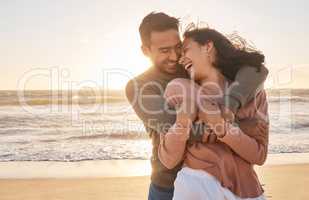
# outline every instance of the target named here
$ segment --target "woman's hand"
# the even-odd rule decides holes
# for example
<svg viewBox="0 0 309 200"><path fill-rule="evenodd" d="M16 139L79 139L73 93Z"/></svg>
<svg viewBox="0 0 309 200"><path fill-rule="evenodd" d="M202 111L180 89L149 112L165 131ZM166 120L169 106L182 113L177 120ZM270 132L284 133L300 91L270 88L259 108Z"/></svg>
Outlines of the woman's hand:
<svg viewBox="0 0 309 200"><path fill-rule="evenodd" d="M169 106L174 107L177 113L177 120L178 122L182 122L185 124L189 121L193 122L196 119L197 115L196 95L198 87L199 86L192 81L187 79L185 79L177 78L170 82L167 86L165 90L164 96Z"/></svg>
<svg viewBox="0 0 309 200"><path fill-rule="evenodd" d="M213 100L207 99L203 99L201 102L201 106L199 106L198 118L204 122L208 124L215 134L219 137L223 137L225 134L225 120L222 116L220 107L219 107L218 103Z"/></svg>
<svg viewBox="0 0 309 200"><path fill-rule="evenodd" d="M192 116L191 112L187 111L186 109L186 105L189 104L190 100L182 100L182 103L177 105L175 108L177 113L175 122L171 128L170 131L172 131L172 132L185 140L189 139L190 135L190 132L192 127L192 123L196 117L196 116L194 113Z"/></svg>
<svg viewBox="0 0 309 200"><path fill-rule="evenodd" d="M197 115L197 109L196 105L195 100L189 97L188 98L184 98L182 101L182 103L177 105L176 108L177 115L176 116L176 121L179 122L184 123L182 124L187 124L188 121L192 123L196 119Z"/></svg>
<svg viewBox="0 0 309 200"><path fill-rule="evenodd" d="M233 112L227 107L223 105L220 106L221 112L221 114L223 118L227 121L232 122L234 122L235 118L235 116Z"/></svg>

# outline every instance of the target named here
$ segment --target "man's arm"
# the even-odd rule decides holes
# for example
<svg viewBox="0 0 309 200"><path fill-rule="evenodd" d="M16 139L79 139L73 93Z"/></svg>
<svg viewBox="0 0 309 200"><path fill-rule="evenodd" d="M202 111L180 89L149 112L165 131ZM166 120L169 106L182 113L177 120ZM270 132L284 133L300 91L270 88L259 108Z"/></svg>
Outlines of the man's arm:
<svg viewBox="0 0 309 200"><path fill-rule="evenodd" d="M223 117L228 120L234 120L234 116L237 112L239 108L243 106L253 99L258 92L263 88L263 84L267 77L268 71L266 67L262 64L260 71L257 71L257 69L249 66L241 68L236 74L235 81L228 90L223 99L220 103L223 107L222 112ZM210 140L214 140L208 132L209 128L206 123L195 123L192 128L189 141L194 141L207 143ZM249 127L245 125L249 123L257 125L258 123L262 123L262 127L266 124L264 122L253 120L249 120L241 122L237 122L241 130L246 134L254 133L260 131L258 126L253 126ZM246 129L243 128L246 127Z"/></svg>
<svg viewBox="0 0 309 200"><path fill-rule="evenodd" d="M154 92L155 88L149 87L145 87L141 92L137 82L133 79L128 82L126 88L126 95L129 101L137 115L143 122L145 126L149 128L153 131L157 133L166 133L169 129L176 121L176 114L175 110L168 108L165 98L158 92ZM191 131L190 135L189 142L198 141L202 141L202 139L206 125L202 125L194 122ZM147 112L149 111L157 111L155 112Z"/></svg>
<svg viewBox="0 0 309 200"><path fill-rule="evenodd" d="M247 66L242 68L238 71L236 75L235 80L231 85L227 93L224 95L223 102L221 102L222 105L227 108L235 114L236 114L239 108L243 106L254 98L257 93L262 89L263 89L263 84L267 77L268 73L268 72L267 68L263 65L262 64L260 71L253 67Z"/></svg>
<svg viewBox="0 0 309 200"><path fill-rule="evenodd" d="M176 114L172 110L168 109L167 105L163 96L164 95L155 91L156 89L150 85L146 87L141 89L137 82L134 79L129 81L126 87L126 95L129 101L137 115L144 123L145 127L149 128L158 133L166 133L168 130L174 123L176 119Z"/></svg>
<svg viewBox="0 0 309 200"><path fill-rule="evenodd" d="M222 107L222 116L227 120L234 120L234 116L237 112L239 108L245 105L250 101L253 100L256 94L263 89L263 84L267 77L268 71L266 67L262 64L260 71L253 67L247 66L240 69L236 74L235 81L228 90L223 99L220 103ZM204 123L195 123L192 128L189 141L204 142L205 143L215 139L208 133L209 127ZM261 130L257 127L266 126L266 123L252 119L252 120L237 122L241 130L246 134L255 133ZM261 126L253 126L249 127L245 125L249 123L254 124L261 124Z"/></svg>

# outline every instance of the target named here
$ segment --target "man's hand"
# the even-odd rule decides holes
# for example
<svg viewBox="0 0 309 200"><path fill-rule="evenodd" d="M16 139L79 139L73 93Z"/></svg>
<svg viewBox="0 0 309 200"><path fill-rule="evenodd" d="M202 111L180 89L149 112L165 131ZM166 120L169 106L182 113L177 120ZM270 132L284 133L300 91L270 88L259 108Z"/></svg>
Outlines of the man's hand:
<svg viewBox="0 0 309 200"><path fill-rule="evenodd" d="M203 135L202 138L202 142L205 143L215 143L217 140L217 135L210 130L206 130Z"/></svg>

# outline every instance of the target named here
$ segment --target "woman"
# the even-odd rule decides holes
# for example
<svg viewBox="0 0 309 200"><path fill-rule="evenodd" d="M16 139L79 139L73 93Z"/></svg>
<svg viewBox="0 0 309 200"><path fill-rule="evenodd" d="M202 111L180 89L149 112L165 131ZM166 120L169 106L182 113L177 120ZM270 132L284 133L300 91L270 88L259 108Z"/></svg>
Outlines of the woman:
<svg viewBox="0 0 309 200"><path fill-rule="evenodd" d="M264 56L256 51L250 51L235 45L223 35L215 30L207 28L196 29L185 32L184 37L183 55L181 61L193 81L182 79L176 79L167 86L165 96L169 104L177 108L177 117L174 126L170 128L167 134L160 136L159 155L160 160L166 167L171 169L180 162L184 162L182 170L177 175L175 182L174 200L191 199L212 199L216 200L227 199L251 199L258 200L265 199L261 185L253 168L254 164L261 165L266 161L268 142L268 127L261 128L259 132L245 133L234 124L225 120L221 115L218 103L228 91L229 82L234 80L236 72L242 67L249 65L259 70L264 61ZM268 122L267 104L265 91L261 90L253 100L239 110L235 117L238 121L254 118ZM217 138L211 142L187 145L192 121L196 120L207 123L210 127L209 135Z"/></svg>

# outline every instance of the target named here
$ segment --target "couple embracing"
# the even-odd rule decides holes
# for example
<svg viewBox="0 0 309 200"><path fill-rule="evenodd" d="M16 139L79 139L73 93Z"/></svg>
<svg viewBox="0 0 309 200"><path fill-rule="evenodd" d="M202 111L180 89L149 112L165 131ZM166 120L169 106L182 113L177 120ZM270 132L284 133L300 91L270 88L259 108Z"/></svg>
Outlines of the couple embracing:
<svg viewBox="0 0 309 200"><path fill-rule="evenodd" d="M185 31L181 42L179 30L179 20L164 13L151 13L142 20L139 29L143 52L151 61L153 65L146 71L128 82L126 89L126 95L136 113L143 123L152 140L152 150L151 163L152 169L148 200L241 200L245 199L260 200L267 199L263 196L264 191L254 170L254 165L263 165L267 157L269 124L266 94L262 86L269 72L264 66L264 54L254 49L247 48L245 44L236 43L231 39L214 29L194 27Z"/></svg>

